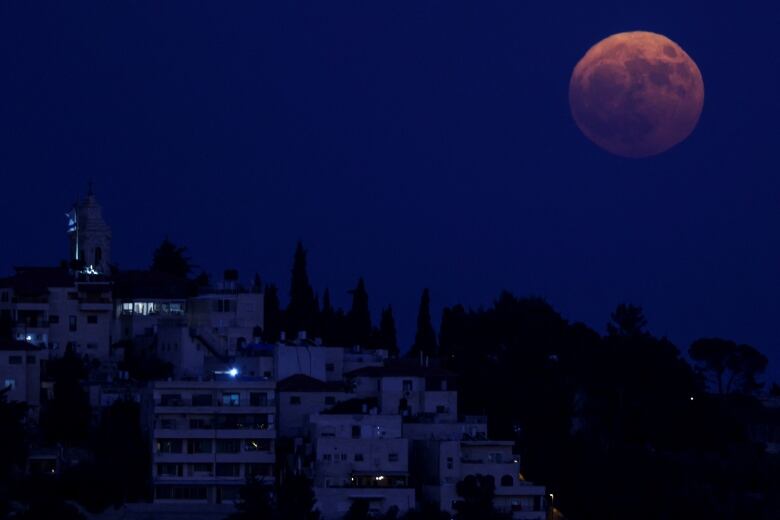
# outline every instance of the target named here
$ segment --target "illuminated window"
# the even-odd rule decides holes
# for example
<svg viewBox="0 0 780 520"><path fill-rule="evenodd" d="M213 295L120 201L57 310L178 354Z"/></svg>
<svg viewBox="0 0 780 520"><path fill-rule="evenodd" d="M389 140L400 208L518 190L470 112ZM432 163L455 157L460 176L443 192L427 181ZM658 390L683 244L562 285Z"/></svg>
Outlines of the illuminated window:
<svg viewBox="0 0 780 520"><path fill-rule="evenodd" d="M222 404L225 406L240 406L240 395L237 393L223 393L222 398Z"/></svg>
<svg viewBox="0 0 780 520"><path fill-rule="evenodd" d="M122 314L132 314L133 312L133 303L126 302L128 303L122 303Z"/></svg>
<svg viewBox="0 0 780 520"><path fill-rule="evenodd" d="M4 388L7 388L11 390L15 389L16 386L15 379L5 379L4 384Z"/></svg>

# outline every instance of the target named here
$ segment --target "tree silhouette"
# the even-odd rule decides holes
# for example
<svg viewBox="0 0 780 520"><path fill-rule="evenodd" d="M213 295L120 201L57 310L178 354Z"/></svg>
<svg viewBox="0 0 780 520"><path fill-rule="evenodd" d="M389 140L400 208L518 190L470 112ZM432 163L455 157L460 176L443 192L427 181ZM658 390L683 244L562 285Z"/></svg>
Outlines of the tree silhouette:
<svg viewBox="0 0 780 520"><path fill-rule="evenodd" d="M291 273L290 301L285 313L286 331L293 336L302 331L312 332L317 318L317 307L315 295L309 280L307 269L307 253L299 240L296 246Z"/></svg>
<svg viewBox="0 0 780 520"><path fill-rule="evenodd" d="M154 271L164 273L181 278L187 278L192 271L193 268L189 258L186 254L186 248L177 246L166 237L154 252L151 270Z"/></svg>
<svg viewBox="0 0 780 520"><path fill-rule="evenodd" d="M456 491L461 500L457 501L454 506L457 520L486 520L499 518L493 506L493 501L495 490L495 485L494 478L489 475L468 475L461 481L456 484Z"/></svg>
<svg viewBox="0 0 780 520"><path fill-rule="evenodd" d="M382 311L378 333L378 346L388 350L391 356L396 356L398 353L398 348L396 327L393 313L392 306L389 306L382 310Z"/></svg>
<svg viewBox="0 0 780 520"><path fill-rule="evenodd" d="M41 422L45 436L50 442L58 441L73 445L81 444L87 440L88 435L91 411L87 393L82 386L82 381L87 375L87 369L83 359L75 353L69 344L62 358L51 360L48 366L49 375L54 379L53 398L42 410Z"/></svg>
<svg viewBox="0 0 780 520"><path fill-rule="evenodd" d="M274 512L274 506L270 486L259 481L253 478L248 478L246 484L240 489L239 494L240 498L236 506L237 512L232 514L225 519L227 520L252 520L271 519Z"/></svg>
<svg viewBox="0 0 780 520"><path fill-rule="evenodd" d="M277 496L277 515L279 519L290 520L317 520L321 517L319 511L315 510L316 498L312 486L312 481L303 475L291 475L286 478L280 486Z"/></svg>
<svg viewBox="0 0 780 520"><path fill-rule="evenodd" d="M370 513L370 502L366 499L359 498L352 501L349 509L343 518L343 520L370 520L372 517Z"/></svg>
<svg viewBox="0 0 780 520"><path fill-rule="evenodd" d="M625 337L640 336L646 334L646 330L647 322L641 307L628 304L620 304L611 315L611 322L607 324L607 328L609 336L627 336Z"/></svg>
<svg viewBox="0 0 780 520"><path fill-rule="evenodd" d="M417 328L414 343L410 352L412 356L421 353L431 356L436 354L437 346L436 334L433 327L430 312L430 299L429 290L425 288L422 293L417 320Z"/></svg>
<svg viewBox="0 0 780 520"><path fill-rule="evenodd" d="M720 394L738 393L751 394L761 387L755 378L764 371L768 362L767 358L750 345L739 345L733 341L716 338L703 338L693 342L689 349L689 354L693 360L699 363L699 368L708 375Z"/></svg>
<svg viewBox="0 0 780 520"><path fill-rule="evenodd" d="M372 331L372 326L368 301L368 296L362 276L358 281L356 288L350 291L352 298L352 305L347 317L349 329L349 337L351 345L358 345L367 346L370 340Z"/></svg>

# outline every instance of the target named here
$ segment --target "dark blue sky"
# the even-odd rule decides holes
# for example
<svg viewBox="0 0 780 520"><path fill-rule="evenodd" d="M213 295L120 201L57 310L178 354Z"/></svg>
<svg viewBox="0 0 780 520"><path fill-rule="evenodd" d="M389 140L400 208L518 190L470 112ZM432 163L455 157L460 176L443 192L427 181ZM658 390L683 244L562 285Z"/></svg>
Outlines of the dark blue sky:
<svg viewBox="0 0 780 520"><path fill-rule="evenodd" d="M63 214L91 177L114 234L114 260L124 268L147 265L153 249L166 234L189 249L194 260L212 272L235 266L247 277L256 271L286 291L295 239L301 238L310 252L310 274L318 291L330 286L338 304L348 305L346 290L365 275L376 318L380 304L393 303L404 341L410 341L421 287L430 286L437 320L442 304L487 305L501 289L547 297L567 318L603 329L612 308L624 300L644 305L653 332L668 335L685 349L692 338L711 334L751 343L773 357L772 375L780 377L780 183L777 157L780 114L780 11L769 2L491 2L186 2L3 2L0 6L0 171L3 181L1 270L7 272L15 264L56 262L67 253ZM699 126L686 142L660 157L642 160L620 159L599 150L582 136L569 114L567 91L570 71L589 46L612 33L637 29L661 32L677 42L696 60L705 81L705 107Z"/></svg>

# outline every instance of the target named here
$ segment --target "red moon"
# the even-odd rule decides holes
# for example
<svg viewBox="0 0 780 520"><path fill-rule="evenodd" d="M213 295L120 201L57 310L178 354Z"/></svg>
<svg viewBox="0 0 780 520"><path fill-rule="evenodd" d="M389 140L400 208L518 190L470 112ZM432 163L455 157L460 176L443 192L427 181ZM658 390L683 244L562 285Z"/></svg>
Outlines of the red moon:
<svg viewBox="0 0 780 520"><path fill-rule="evenodd" d="M662 35L649 32L638 31L615 34L601 41L591 48L577 64L572 74L569 89L570 106L576 124L591 141L610 152L623 157L640 158L660 154L686 139L696 126L703 107L704 91L702 76L695 62L676 43Z"/></svg>

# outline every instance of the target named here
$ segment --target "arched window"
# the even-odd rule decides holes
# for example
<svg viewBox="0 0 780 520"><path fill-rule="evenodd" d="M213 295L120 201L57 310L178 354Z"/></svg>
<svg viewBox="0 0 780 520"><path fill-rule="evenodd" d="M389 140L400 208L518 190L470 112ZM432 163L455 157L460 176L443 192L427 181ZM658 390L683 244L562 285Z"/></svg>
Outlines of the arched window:
<svg viewBox="0 0 780 520"><path fill-rule="evenodd" d="M94 251L94 264L98 266L101 262L102 258L102 250L100 247L96 247Z"/></svg>
<svg viewBox="0 0 780 520"><path fill-rule="evenodd" d="M514 480L512 476L510 475L505 475L501 477L501 486L504 487L511 487L513 484Z"/></svg>

